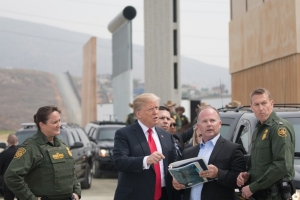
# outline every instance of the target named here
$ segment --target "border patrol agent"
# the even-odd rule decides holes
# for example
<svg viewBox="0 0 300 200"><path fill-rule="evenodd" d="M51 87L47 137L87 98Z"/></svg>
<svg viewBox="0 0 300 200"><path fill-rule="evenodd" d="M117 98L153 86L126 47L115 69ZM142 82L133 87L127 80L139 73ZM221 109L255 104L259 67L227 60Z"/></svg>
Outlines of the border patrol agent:
<svg viewBox="0 0 300 200"><path fill-rule="evenodd" d="M29 200L43 199L50 200L69 200L73 199L78 200L81 194L81 188L77 180L74 169L74 160L71 152L67 145L57 138L56 136L60 134L60 128L61 124L60 119L60 111L57 107L51 106L40 107L33 119L38 127L38 130L36 134L26 140L17 151L4 176L6 184L15 193L18 198Z"/></svg>
<svg viewBox="0 0 300 200"><path fill-rule="evenodd" d="M285 120L277 116L273 109L273 100L271 100L271 96L269 91L263 88L258 88L251 93L250 97L252 110L259 121L256 126L256 129L253 134L252 138L251 157L249 167L249 172L242 172L237 179L237 185L239 186L248 185L242 188L242 196L245 198L253 197L257 200L267 199L270 200L278 200L289 199L294 192L294 189L291 182L295 175L294 168L295 133L292 125Z"/></svg>
<svg viewBox="0 0 300 200"><path fill-rule="evenodd" d="M181 120L179 116L175 111L174 107L176 106L176 103L174 103L170 100L168 100L166 104L163 104L170 110L170 114L172 118L176 121L176 129L178 133L181 129L182 125Z"/></svg>
<svg viewBox="0 0 300 200"><path fill-rule="evenodd" d="M184 115L182 114L185 112L185 108L181 106L178 106L175 110L179 117L181 121L181 126L182 126L180 130L180 132L182 132L188 129L190 125L188 118Z"/></svg>
<svg viewBox="0 0 300 200"><path fill-rule="evenodd" d="M129 113L126 117L126 126L127 126L136 122L136 120L134 114L135 113ZM132 108L133 108L133 104L129 103L129 107Z"/></svg>

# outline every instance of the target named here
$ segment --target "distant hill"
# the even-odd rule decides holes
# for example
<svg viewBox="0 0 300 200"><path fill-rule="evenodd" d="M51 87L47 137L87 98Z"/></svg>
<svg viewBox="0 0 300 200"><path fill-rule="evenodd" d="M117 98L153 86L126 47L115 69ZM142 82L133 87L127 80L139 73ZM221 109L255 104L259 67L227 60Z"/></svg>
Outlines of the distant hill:
<svg viewBox="0 0 300 200"><path fill-rule="evenodd" d="M33 116L37 111L39 107L47 105L57 105L60 109L64 108L60 95L58 91L57 86L52 74L45 72L38 71L34 70L22 69L0 69L0 112L1 110L0 119L0 130L17 130L21 127L21 123L29 122L33 122ZM62 121L66 121L66 112L62 109Z"/></svg>
<svg viewBox="0 0 300 200"><path fill-rule="evenodd" d="M90 39L91 35L83 34L65 30L45 25L5 18L0 18L0 53L1 57L0 68L19 68L40 70L52 73L59 73L69 71L73 76L81 77L82 73L82 54L84 44ZM220 85L220 82L225 85L227 89L231 90L231 84L229 70L226 68L208 64L182 56L181 59L181 70L182 84L193 84L199 87L211 87ZM98 74L111 74L112 70L111 40L99 38L97 38L97 70ZM144 81L144 55L143 46L133 45L133 77Z"/></svg>

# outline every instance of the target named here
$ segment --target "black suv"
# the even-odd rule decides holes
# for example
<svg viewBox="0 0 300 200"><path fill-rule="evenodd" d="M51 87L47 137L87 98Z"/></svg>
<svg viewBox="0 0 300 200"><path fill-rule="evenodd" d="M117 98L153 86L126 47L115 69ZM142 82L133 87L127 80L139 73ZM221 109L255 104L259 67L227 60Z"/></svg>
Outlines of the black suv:
<svg viewBox="0 0 300 200"><path fill-rule="evenodd" d="M69 146L75 161L75 172L78 180L81 184L81 189L88 189L91 187L92 179L91 168L92 164L92 160L94 153L92 145L90 141L83 128L77 125L73 124L68 124L62 123L60 134L58 136L63 142ZM37 126L33 123L23 123L21 128L15 133L18 139L19 144L21 144L29 137L33 136L37 131Z"/></svg>
<svg viewBox="0 0 300 200"><path fill-rule="evenodd" d="M114 163L112 158L112 154L113 154L112 150L114 146L114 142L115 132L119 129L123 127L125 127L126 124L122 122L115 122L105 121L101 122L95 121L97 122L88 123L85 128L85 130L87 133L91 141L93 141L95 146L95 154L93 162L93 166L92 170L94 178L99 178L101 177L103 173L117 173L117 171L114 166Z"/></svg>
<svg viewBox="0 0 300 200"><path fill-rule="evenodd" d="M220 133L223 137L229 140L242 145L244 150L244 153L246 157L250 156L251 151L251 141L253 132L258 121L254 114L249 107L239 107L234 109L219 109L220 116L222 121L222 125ZM300 104L282 105L284 104L274 104L273 112L274 110L277 115L284 119L288 121L293 125L295 132L295 141L296 139L295 148L295 155L294 160L295 174L294 183L297 190L300 189L300 127Z"/></svg>

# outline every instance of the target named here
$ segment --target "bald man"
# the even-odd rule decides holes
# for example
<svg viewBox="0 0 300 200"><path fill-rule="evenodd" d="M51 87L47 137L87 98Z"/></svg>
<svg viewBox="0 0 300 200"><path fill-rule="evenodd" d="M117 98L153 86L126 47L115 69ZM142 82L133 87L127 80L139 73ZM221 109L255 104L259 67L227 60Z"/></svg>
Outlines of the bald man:
<svg viewBox="0 0 300 200"><path fill-rule="evenodd" d="M7 139L8 147L7 149L0 153L0 178L1 176L3 181L3 176L8 167L16 152L18 148L18 140L15 134L10 134ZM4 181L1 183L3 188L4 200L14 200L15 196L13 192L7 187Z"/></svg>

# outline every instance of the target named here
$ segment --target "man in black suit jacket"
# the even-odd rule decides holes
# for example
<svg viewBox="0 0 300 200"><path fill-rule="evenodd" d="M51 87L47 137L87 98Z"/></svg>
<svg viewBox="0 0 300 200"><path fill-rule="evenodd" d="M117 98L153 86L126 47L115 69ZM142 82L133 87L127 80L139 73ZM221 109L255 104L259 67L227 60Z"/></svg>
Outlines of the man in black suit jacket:
<svg viewBox="0 0 300 200"><path fill-rule="evenodd" d="M3 182L2 183L3 188L4 200L13 200L15 197L14 193L7 187L3 179L3 176L8 167L16 152L18 148L17 143L18 145L18 140L16 136L14 134L10 134L7 139L8 147L7 149L0 153L0 176Z"/></svg>
<svg viewBox="0 0 300 200"><path fill-rule="evenodd" d="M121 129L116 132L113 153L113 158L115 166L119 170L118 183L115 194L114 199L119 200L172 200L173 198L172 178L168 171L168 165L176 160L177 154L171 134L160 128L156 127L158 120L159 97L150 93L145 93L136 97L133 103L133 107L135 116L138 120L137 122ZM151 128L153 139L158 150L151 153L148 143L150 133L147 132ZM160 170L160 174L161 182L157 176L155 172L155 167L159 166ZM161 196L156 199L154 194L161 189ZM158 185L156 181L162 185L159 189L156 186Z"/></svg>
<svg viewBox="0 0 300 200"><path fill-rule="evenodd" d="M202 140L200 144L189 148L185 149L183 153L183 159L201 156L205 158L208 163L208 170L200 172L199 176L206 178L211 178L215 180L200 185L185 189L183 184L178 183L174 178L173 183L174 188L178 190L184 189L184 200L222 200L231 200L235 199L234 189L237 188L236 179L239 173L245 170L245 159L240 145L231 142L220 136L221 120L218 111L214 108L210 106L206 106L198 113L198 118L197 127L202 134Z"/></svg>

